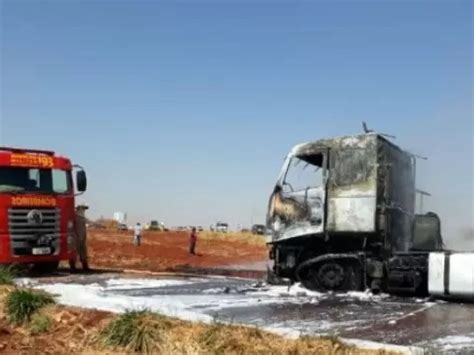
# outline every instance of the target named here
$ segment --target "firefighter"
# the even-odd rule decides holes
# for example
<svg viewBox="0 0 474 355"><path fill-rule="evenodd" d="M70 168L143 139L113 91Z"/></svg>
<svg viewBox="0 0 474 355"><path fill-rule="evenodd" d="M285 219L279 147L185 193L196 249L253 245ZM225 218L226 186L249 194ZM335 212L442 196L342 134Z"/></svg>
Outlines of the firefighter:
<svg viewBox="0 0 474 355"><path fill-rule="evenodd" d="M77 255L78 255L84 271L88 271L89 269L88 261L87 256L87 235L86 222L85 211L89 208L85 205L80 205L76 207L75 222L74 244ZM69 261L71 269L74 270L76 269L76 255L75 257Z"/></svg>

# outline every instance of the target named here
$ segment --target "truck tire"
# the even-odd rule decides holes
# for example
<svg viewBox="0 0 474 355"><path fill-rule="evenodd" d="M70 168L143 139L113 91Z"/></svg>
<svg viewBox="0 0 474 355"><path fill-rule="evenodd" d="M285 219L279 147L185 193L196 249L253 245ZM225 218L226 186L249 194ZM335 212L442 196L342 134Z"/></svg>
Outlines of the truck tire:
<svg viewBox="0 0 474 355"><path fill-rule="evenodd" d="M330 260L309 267L307 271L300 278L303 285L307 288L312 290L328 292L329 291L343 292L351 290L361 290L361 274L359 268L355 265L349 262L340 260Z"/></svg>
<svg viewBox="0 0 474 355"><path fill-rule="evenodd" d="M37 263L33 265L33 271L43 274L51 273L55 272L58 268L59 264L59 261L55 261L53 262L49 262Z"/></svg>

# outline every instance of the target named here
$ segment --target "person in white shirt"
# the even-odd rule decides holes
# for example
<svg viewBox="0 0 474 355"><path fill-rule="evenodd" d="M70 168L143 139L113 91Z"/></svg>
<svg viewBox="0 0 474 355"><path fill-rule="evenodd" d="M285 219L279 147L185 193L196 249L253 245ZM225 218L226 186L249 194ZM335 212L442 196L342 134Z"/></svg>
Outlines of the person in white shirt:
<svg viewBox="0 0 474 355"><path fill-rule="evenodd" d="M141 244L142 231L143 229L140 223L139 222L135 225L134 230L134 237L133 242L135 246L140 246Z"/></svg>

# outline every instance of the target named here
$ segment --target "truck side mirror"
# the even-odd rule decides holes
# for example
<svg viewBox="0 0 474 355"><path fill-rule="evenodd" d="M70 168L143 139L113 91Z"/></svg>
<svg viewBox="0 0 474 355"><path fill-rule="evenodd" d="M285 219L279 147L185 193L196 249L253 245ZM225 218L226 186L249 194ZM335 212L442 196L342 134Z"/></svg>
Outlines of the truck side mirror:
<svg viewBox="0 0 474 355"><path fill-rule="evenodd" d="M76 178L77 188L78 192L85 192L87 189L87 178L86 174L84 170L80 170L76 172Z"/></svg>

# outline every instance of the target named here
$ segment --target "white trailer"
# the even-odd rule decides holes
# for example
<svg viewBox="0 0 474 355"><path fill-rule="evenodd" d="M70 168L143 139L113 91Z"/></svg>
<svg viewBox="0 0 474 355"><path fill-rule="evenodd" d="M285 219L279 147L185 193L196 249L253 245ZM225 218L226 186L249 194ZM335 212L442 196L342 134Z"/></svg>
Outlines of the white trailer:
<svg viewBox="0 0 474 355"><path fill-rule="evenodd" d="M437 297L463 299L474 300L474 252L447 252L436 252L430 253L429 258L428 289L429 294Z"/></svg>

